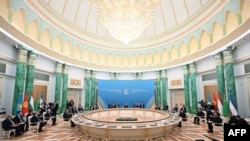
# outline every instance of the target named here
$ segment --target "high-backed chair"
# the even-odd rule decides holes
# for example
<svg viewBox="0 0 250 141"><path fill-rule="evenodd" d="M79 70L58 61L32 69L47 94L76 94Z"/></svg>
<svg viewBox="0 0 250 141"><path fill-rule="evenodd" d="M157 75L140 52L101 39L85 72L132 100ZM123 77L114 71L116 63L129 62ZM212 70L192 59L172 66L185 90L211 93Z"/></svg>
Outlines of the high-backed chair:
<svg viewBox="0 0 250 141"><path fill-rule="evenodd" d="M47 121L45 116L46 112L43 112L43 121L47 122L48 123L51 121L52 123L51 116ZM50 125L50 124L46 124L49 125Z"/></svg>
<svg viewBox="0 0 250 141"><path fill-rule="evenodd" d="M65 126L63 125L68 124L70 123L70 118L64 118L63 115L64 113L61 114L61 120L62 118L61 122L62 120L61 126Z"/></svg>
<svg viewBox="0 0 250 141"><path fill-rule="evenodd" d="M31 120L32 116L30 116L28 117L29 129L29 134L30 132L30 131L34 130L37 134L38 132L39 126L39 122L31 122Z"/></svg>
<svg viewBox="0 0 250 141"><path fill-rule="evenodd" d="M0 123L0 129L1 133L0 131L1 135L2 135L8 138L10 138L11 133L13 133L15 137L15 134L16 130L15 129L7 130L6 130L2 128L2 124L3 120L1 120Z"/></svg>
<svg viewBox="0 0 250 141"><path fill-rule="evenodd" d="M224 128L223 130L223 122L219 123L212 123L213 127L214 134L217 132L221 133L219 132L223 132ZM217 125L222 125L220 126Z"/></svg>

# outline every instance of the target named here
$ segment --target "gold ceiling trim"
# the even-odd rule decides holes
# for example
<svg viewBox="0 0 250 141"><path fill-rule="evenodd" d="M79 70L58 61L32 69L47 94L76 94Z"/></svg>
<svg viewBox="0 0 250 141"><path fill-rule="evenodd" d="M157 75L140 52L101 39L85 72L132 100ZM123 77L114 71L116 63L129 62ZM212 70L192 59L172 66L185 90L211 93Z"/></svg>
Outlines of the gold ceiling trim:
<svg viewBox="0 0 250 141"><path fill-rule="evenodd" d="M243 34L250 29L250 18L248 19L240 26L235 30L223 38L212 45L206 47L190 55L184 56L186 57L176 59L163 63L153 64L148 66L124 67L103 65L99 65L93 64L75 59L56 52L42 45L36 41L33 40L20 31L15 27L10 24L4 17L0 16L0 27L2 28L11 35L25 44L42 53L52 57L63 62L76 66L93 70L106 71L111 72L109 71L120 72L130 72L147 71L158 70L168 68L182 64L186 62L188 62L207 55L208 54L223 47L229 43L233 40L239 37Z"/></svg>

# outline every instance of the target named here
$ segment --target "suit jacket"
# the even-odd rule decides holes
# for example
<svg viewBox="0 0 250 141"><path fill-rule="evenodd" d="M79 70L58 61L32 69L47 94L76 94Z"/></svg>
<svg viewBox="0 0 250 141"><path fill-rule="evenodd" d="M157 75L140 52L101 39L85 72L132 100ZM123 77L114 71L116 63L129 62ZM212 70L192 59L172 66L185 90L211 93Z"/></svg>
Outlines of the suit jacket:
<svg viewBox="0 0 250 141"><path fill-rule="evenodd" d="M72 117L72 115L68 113L65 112L63 115L64 120L67 121Z"/></svg>
<svg viewBox="0 0 250 141"><path fill-rule="evenodd" d="M7 118L2 122L2 128L6 130L11 130L12 129L12 125L14 125L14 121L11 120ZM12 121L12 122L11 123L11 121Z"/></svg>
<svg viewBox="0 0 250 141"><path fill-rule="evenodd" d="M16 115L13 119L14 123L24 123L25 122L22 116L18 115Z"/></svg>
<svg viewBox="0 0 250 141"><path fill-rule="evenodd" d="M40 121L42 121L38 118L40 117L34 116L31 117L31 121L32 123L36 123Z"/></svg>
<svg viewBox="0 0 250 141"><path fill-rule="evenodd" d="M185 118L187 118L186 113L182 111L182 112L179 113L179 116L183 118L182 120L184 121L188 120Z"/></svg>
<svg viewBox="0 0 250 141"><path fill-rule="evenodd" d="M77 113L77 111L76 107L73 106L71 109L71 110L73 114ZM93 106L92 105L92 107L93 107Z"/></svg>
<svg viewBox="0 0 250 141"><path fill-rule="evenodd" d="M186 106L184 106L179 109L186 113L187 111L186 110Z"/></svg>
<svg viewBox="0 0 250 141"><path fill-rule="evenodd" d="M248 123L245 119L241 118L242 119L236 120L235 124L238 125L248 125Z"/></svg>
<svg viewBox="0 0 250 141"><path fill-rule="evenodd" d="M52 111L51 113L47 112L45 114L45 120L47 120L51 117L55 116L55 115Z"/></svg>

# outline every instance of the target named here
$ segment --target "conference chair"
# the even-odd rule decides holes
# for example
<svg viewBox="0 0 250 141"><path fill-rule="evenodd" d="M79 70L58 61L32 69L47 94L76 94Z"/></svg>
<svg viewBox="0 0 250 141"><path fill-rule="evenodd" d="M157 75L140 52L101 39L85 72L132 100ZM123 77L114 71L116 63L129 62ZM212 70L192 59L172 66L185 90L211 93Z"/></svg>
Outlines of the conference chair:
<svg viewBox="0 0 250 141"><path fill-rule="evenodd" d="M219 131L219 133L224 131L223 126L223 121L220 123L213 123L215 122L212 123L213 127L213 131L215 131L212 133L216 134L216 131L218 133ZM218 125L219 125L219 126L218 127Z"/></svg>
<svg viewBox="0 0 250 141"><path fill-rule="evenodd" d="M28 121L29 125L29 129L28 133L29 133L33 130L37 133L38 133L39 125L39 121L38 123L36 122L31 122L31 120L32 116L29 116L28 119L29 123Z"/></svg>
<svg viewBox="0 0 250 141"><path fill-rule="evenodd" d="M64 118L63 115L64 113L61 114L61 120L62 118L61 123L62 121L61 125L62 127L66 124L70 124L70 118Z"/></svg>
<svg viewBox="0 0 250 141"><path fill-rule="evenodd" d="M6 130L2 128L2 124L3 120L1 120L0 122L1 124L0 125L0 129L1 133L0 131L2 137L3 136L9 138L10 138L11 133L13 133L14 137L15 135L15 131L16 133L15 129L7 130Z"/></svg>

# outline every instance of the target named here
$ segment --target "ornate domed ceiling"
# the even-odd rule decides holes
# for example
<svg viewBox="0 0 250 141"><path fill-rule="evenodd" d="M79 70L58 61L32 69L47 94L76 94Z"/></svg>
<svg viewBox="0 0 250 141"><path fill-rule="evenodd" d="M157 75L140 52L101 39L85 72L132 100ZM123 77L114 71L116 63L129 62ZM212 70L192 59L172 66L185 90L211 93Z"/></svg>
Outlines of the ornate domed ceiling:
<svg viewBox="0 0 250 141"><path fill-rule="evenodd" d="M94 70L121 72L136 72L157 70L164 69L196 60L197 59L218 52L227 45L230 41L234 40L249 30L249 10L250 2L247 0L187 0L152 0L161 2L155 7L153 19L152 23L145 28L138 38L126 44L113 38L107 29L98 21L98 10L96 0L26 0L22 1L10 0L1 0L0 4L1 28L17 39L22 41L23 45L29 49L58 61L72 65ZM120 1L127 2L126 0L109 0L112 2ZM146 3L150 0L140 0Z"/></svg>
<svg viewBox="0 0 250 141"><path fill-rule="evenodd" d="M98 23L97 13L96 2L90 2L95 0L76 0L72 1L68 0L60 0L60 2L57 0L41 0L35 1L31 0L27 0L27 4L38 14L44 19L55 27L62 31L66 34L73 36L75 38L85 42L88 44L104 48L123 50L134 48L136 49L158 47L156 46L163 45L177 39L187 34L201 25L207 21L222 8L226 3L226 1L220 0L216 1L206 0L161 0L159 5L157 5L154 14L155 14L153 22L145 29L138 39L128 44L125 44L114 39L107 30L99 21ZM115 1L123 1L121 0L112 0ZM149 1L147 0L140 0L143 1Z"/></svg>

